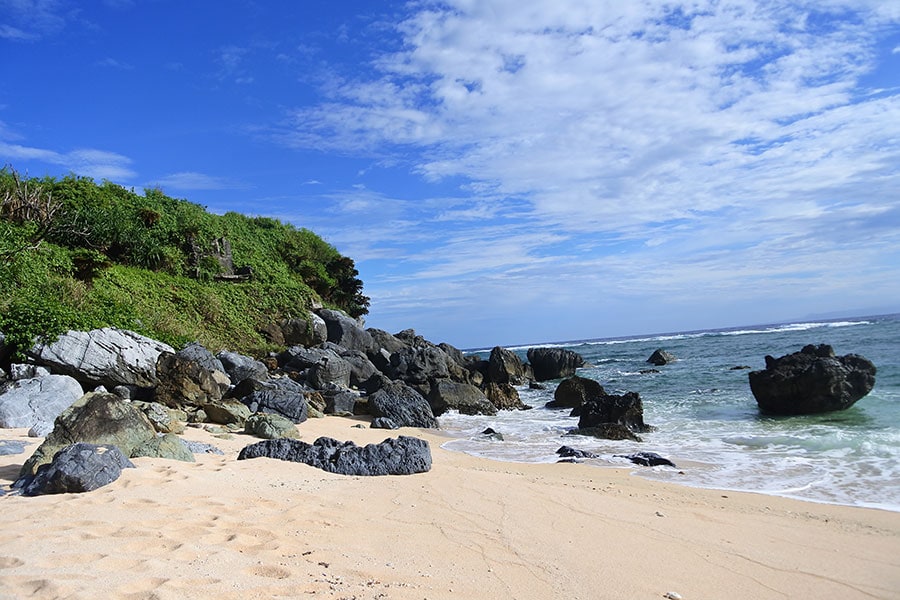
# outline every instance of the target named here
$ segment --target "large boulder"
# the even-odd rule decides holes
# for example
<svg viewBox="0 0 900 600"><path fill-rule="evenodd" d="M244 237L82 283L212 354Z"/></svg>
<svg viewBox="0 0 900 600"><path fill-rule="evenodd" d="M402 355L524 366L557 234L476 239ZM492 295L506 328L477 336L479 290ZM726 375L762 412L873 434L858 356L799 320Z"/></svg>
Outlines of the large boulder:
<svg viewBox="0 0 900 600"><path fill-rule="evenodd" d="M227 373L223 363L211 352L198 342L191 342L175 354L183 358L197 363L204 368L210 371L217 371L223 374Z"/></svg>
<svg viewBox="0 0 900 600"><path fill-rule="evenodd" d="M605 395L605 391L600 383L594 380L575 375L562 381L557 387L554 393L554 399L545 405L546 408L565 408L577 410L589 399L599 397Z"/></svg>
<svg viewBox="0 0 900 600"><path fill-rule="evenodd" d="M765 356L766 369L749 372L750 387L761 411L768 414L788 415L813 414L846 409L870 392L875 383L876 366L862 356L854 354L837 357L830 345L806 345L801 351L776 358Z"/></svg>
<svg viewBox="0 0 900 600"><path fill-rule="evenodd" d="M195 462L194 455L181 438L173 434L169 433L167 434L159 435L141 444L133 449L131 453L131 458L145 457L154 458L161 458L186 462Z"/></svg>
<svg viewBox="0 0 900 600"><path fill-rule="evenodd" d="M264 380L268 378L268 370L265 364L250 357L237 353L229 351L221 351L215 356L221 362L232 383L237 384L246 379L250 378L258 380Z"/></svg>
<svg viewBox="0 0 900 600"><path fill-rule="evenodd" d="M325 389L331 387L346 388L350 387L352 367L350 363L339 356L333 354L310 368L307 377L307 383L315 389Z"/></svg>
<svg viewBox="0 0 900 600"><path fill-rule="evenodd" d="M48 375L41 377L18 380L11 383L0 396L0 428L31 428L36 426L51 425L58 415L70 406L83 395L82 387L76 379L63 375Z"/></svg>
<svg viewBox="0 0 900 600"><path fill-rule="evenodd" d="M264 457L303 463L333 473L358 476L405 475L426 472L431 468L432 460L428 441L400 435L397 439L387 439L378 444L370 444L360 448L351 442L342 442L329 438L323 437L310 444L297 440L283 438L259 442L246 447L239 453L238 460Z"/></svg>
<svg viewBox="0 0 900 600"><path fill-rule="evenodd" d="M265 413L278 415L287 419L296 424L306 421L309 414L309 407L306 395L301 389L286 389L272 386L257 390L240 399L242 403L246 405L252 413Z"/></svg>
<svg viewBox="0 0 900 600"><path fill-rule="evenodd" d="M367 351L367 355L379 371L388 372L390 365L390 356L396 352L408 347L410 345L395 336L383 330L372 328L366 330L370 335L373 341L373 345L371 349Z"/></svg>
<svg viewBox="0 0 900 600"><path fill-rule="evenodd" d="M496 383L509 383L513 385L518 385L524 383L527 379L527 372L524 364L517 354L507 349L497 346L492 349L488 363L488 381Z"/></svg>
<svg viewBox="0 0 900 600"><path fill-rule="evenodd" d="M228 389L229 381L227 375L221 371L208 369L200 363L182 355L164 352L160 354L157 363L158 385L154 393L154 400L168 407L193 412L212 402L220 400Z"/></svg>
<svg viewBox="0 0 900 600"><path fill-rule="evenodd" d="M526 410L532 408L523 403L520 398L518 391L515 387L507 383L491 383L486 384L484 393L493 405L500 410Z"/></svg>
<svg viewBox="0 0 900 600"><path fill-rule="evenodd" d="M677 359L675 355L663 349L656 349L651 355L646 362L657 366L662 366L676 361Z"/></svg>
<svg viewBox="0 0 900 600"><path fill-rule="evenodd" d="M368 404L369 410L373 417L385 417L399 427L438 428L438 423L427 400L418 392L409 386L401 382L392 382L388 381L368 398Z"/></svg>
<svg viewBox="0 0 900 600"><path fill-rule="evenodd" d="M448 380L438 380L433 383L427 399L435 416L439 416L448 410L458 410L461 414L472 415L497 415L497 409L479 388L468 384L455 382Z"/></svg>
<svg viewBox="0 0 900 600"><path fill-rule="evenodd" d="M577 368L584 366L585 362L581 355L573 351L561 348L539 347L527 349L527 358L532 367L535 381L544 381L558 379L574 375Z"/></svg>
<svg viewBox="0 0 900 600"><path fill-rule="evenodd" d="M111 389L119 385L128 385L140 387L153 387L157 384L156 367L158 356L164 352L175 353L174 349L165 344L130 331L113 328L103 328L87 332L69 331L50 344L38 343L27 352L38 364L47 366L55 373L68 375L91 388L101 385Z"/></svg>
<svg viewBox="0 0 900 600"><path fill-rule="evenodd" d="M76 493L91 491L108 484L118 479L123 468L133 468L134 466L116 445L99 445L84 443L76 443L62 449L54 455L52 462L42 465L35 475L24 477L13 485L22 489L23 495L32 496L45 494Z"/></svg>
<svg viewBox="0 0 900 600"><path fill-rule="evenodd" d="M622 395L605 394L590 398L581 407L578 425L579 429L594 428L610 423L624 426L636 433L648 432L651 428L644 423L642 402L638 392L628 392Z"/></svg>
<svg viewBox="0 0 900 600"><path fill-rule="evenodd" d="M372 348L374 344L372 337L357 321L341 311L326 309L320 309L317 314L325 321L327 332L327 341L332 342L350 350L359 350L365 353Z"/></svg>
<svg viewBox="0 0 900 600"><path fill-rule="evenodd" d="M328 340L328 331L325 321L318 315L311 312L307 318L293 318L281 320L277 325L279 329L283 341L279 345L291 346L295 345L310 346L315 346Z"/></svg>
<svg viewBox="0 0 900 600"><path fill-rule="evenodd" d="M398 379L411 384L424 384L433 379L447 379L451 376L448 364L449 358L444 351L436 346L424 344L423 345L406 347L391 355L388 376L393 379Z"/></svg>
<svg viewBox="0 0 900 600"><path fill-rule="evenodd" d="M126 456L130 456L134 448L155 437L156 433L151 423L139 408L115 395L107 393L88 393L78 400L57 417L53 429L34 453L24 464L21 471L22 476L34 475L40 465L50 462L55 453L67 446L80 442L85 442L102 445L109 444L117 446Z"/></svg>
<svg viewBox="0 0 900 600"><path fill-rule="evenodd" d="M264 439L293 438L299 438L299 433L295 425L291 420L277 414L261 413L252 414L246 421L245 426L245 433Z"/></svg>

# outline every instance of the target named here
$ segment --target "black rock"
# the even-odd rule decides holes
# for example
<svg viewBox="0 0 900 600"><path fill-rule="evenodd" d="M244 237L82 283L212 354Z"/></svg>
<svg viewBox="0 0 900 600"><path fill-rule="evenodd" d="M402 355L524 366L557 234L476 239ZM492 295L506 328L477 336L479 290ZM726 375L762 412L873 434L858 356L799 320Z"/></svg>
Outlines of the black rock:
<svg viewBox="0 0 900 600"><path fill-rule="evenodd" d="M329 472L347 475L365 476L386 475L403 475L426 472L431 469L432 459L428 442L421 439L405 436L394 439L389 438L378 444L371 444L360 447L351 442L342 442L326 437L319 438L312 444L292 439L283 438L272 440L267 440L248 446L241 450L237 460L265 457L307 464Z"/></svg>
<svg viewBox="0 0 900 600"><path fill-rule="evenodd" d="M622 425L637 433L648 431L652 429L643 422L643 411L641 397L635 392L628 392L623 395L615 395L607 394L587 400L580 409L578 428L588 428L595 427L608 423L613 423Z"/></svg>
<svg viewBox="0 0 900 600"><path fill-rule="evenodd" d="M378 417L371 420L370 428L377 429L395 430L400 428L394 421L389 418L385 417Z"/></svg>
<svg viewBox="0 0 900 600"><path fill-rule="evenodd" d="M671 461L653 452L639 452L628 455L613 455L617 457L625 458L636 464L644 466L659 466L661 465L675 467L677 466Z"/></svg>
<svg viewBox="0 0 900 600"><path fill-rule="evenodd" d="M575 374L577 368L585 364L582 356L574 351L558 348L539 347L527 349L527 358L532 367L535 381L544 381L568 377Z"/></svg>
<svg viewBox="0 0 900 600"><path fill-rule="evenodd" d="M123 468L135 467L115 445L95 445L81 442L71 445L57 452L51 462L40 466L35 475L16 482L13 486L22 488L23 495L32 496L47 494L88 492L106 485L118 479Z"/></svg>
<svg viewBox="0 0 900 600"><path fill-rule="evenodd" d="M662 349L658 349L653 352L646 362L659 366L665 365L677 361L676 357L668 351Z"/></svg>
<svg viewBox="0 0 900 600"><path fill-rule="evenodd" d="M590 452L577 449L566 446L561 446L555 453L561 457L566 458L589 459L598 458L599 455Z"/></svg>
<svg viewBox="0 0 900 600"><path fill-rule="evenodd" d="M480 434L488 439L496 441L504 441L504 438L502 434L496 431L492 428L488 427Z"/></svg>
<svg viewBox="0 0 900 600"><path fill-rule="evenodd" d="M283 416L298 424L307 420L309 407L306 396L302 392L270 387L266 387L253 392L239 400L249 408L251 412L263 412Z"/></svg>
<svg viewBox="0 0 900 600"><path fill-rule="evenodd" d="M578 435L594 437L603 439L620 440L643 441L637 435L626 426L616 423L601 423L596 426L571 430L567 435Z"/></svg>
<svg viewBox="0 0 900 600"><path fill-rule="evenodd" d="M368 397L368 406L373 417L387 417L399 427L439 428L428 401L417 391L401 382L387 382L377 391Z"/></svg>
<svg viewBox="0 0 900 600"><path fill-rule="evenodd" d="M557 387L554 393L554 400L546 403L545 408L562 408L579 409L586 401L606 395L605 391L601 384L595 380L582 377L576 375L562 381Z"/></svg>
<svg viewBox="0 0 900 600"><path fill-rule="evenodd" d="M748 373L751 390L762 412L770 414L785 415L813 414L846 409L870 392L875 383L876 366L863 357L855 354L836 357L831 345L806 345L801 351L776 358L765 356L766 369Z"/></svg>

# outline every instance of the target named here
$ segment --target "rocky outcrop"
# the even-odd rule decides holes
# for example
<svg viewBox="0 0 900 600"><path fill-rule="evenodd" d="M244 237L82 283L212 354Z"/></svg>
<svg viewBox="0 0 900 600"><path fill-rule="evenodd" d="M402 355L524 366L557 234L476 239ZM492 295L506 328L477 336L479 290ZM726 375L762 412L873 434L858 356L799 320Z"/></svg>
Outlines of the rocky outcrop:
<svg viewBox="0 0 900 600"><path fill-rule="evenodd" d="M272 386L255 391L240 399L242 403L246 405L252 413L267 413L279 415L297 424L306 421L308 417L309 406L305 393L301 390L284 389Z"/></svg>
<svg viewBox="0 0 900 600"><path fill-rule="evenodd" d="M109 444L117 446L126 456L130 456L133 449L156 436L155 430L139 408L115 395L107 393L88 393L58 416L53 429L34 453L23 465L21 473L23 477L33 475L40 465L50 462L55 453L67 446L80 442L103 445Z"/></svg>
<svg viewBox="0 0 900 600"><path fill-rule="evenodd" d="M581 355L573 351L561 348L538 347L528 349L527 354L528 361L531 365L536 382L558 379L574 375L577 368L584 366L585 362Z"/></svg>
<svg viewBox="0 0 900 600"><path fill-rule="evenodd" d="M368 400L369 410L373 417L385 417L399 427L438 428L438 423L427 400L413 388L401 382L386 382L381 388L370 396Z"/></svg>
<svg viewBox="0 0 900 600"><path fill-rule="evenodd" d="M527 380L527 374L525 366L521 359L513 352L507 349L497 346L492 349L488 363L488 380L497 383L509 383L513 385L519 385L523 383Z"/></svg>
<svg viewBox="0 0 900 600"><path fill-rule="evenodd" d="M656 366L662 366L676 361L677 359L673 354L663 349L656 349L646 361L647 362Z"/></svg>
<svg viewBox="0 0 900 600"><path fill-rule="evenodd" d="M517 389L509 383L496 383L490 382L485 386L484 393L493 405L499 410L529 410L531 407L524 404L521 400Z"/></svg>
<svg viewBox="0 0 900 600"><path fill-rule="evenodd" d="M157 384L156 367L158 356L164 352L175 353L174 349L165 344L129 331L113 328L104 328L87 332L69 331L50 344L37 344L28 352L35 362L49 367L53 373L69 375L90 388L102 385L109 389L119 385L131 385L139 387L152 387Z"/></svg>
<svg viewBox="0 0 900 600"><path fill-rule="evenodd" d="M247 356L238 353L227 351L221 351L216 356L223 366L232 383L236 385L247 379L265 380L269 377L268 369L264 363Z"/></svg>
<svg viewBox="0 0 900 600"><path fill-rule="evenodd" d="M564 408L576 410L580 410L581 406L588 400L605 395L605 391L601 384L595 380L582 377L576 375L562 381L557 387L554 393L554 400L546 403L545 408Z"/></svg>
<svg viewBox="0 0 900 600"><path fill-rule="evenodd" d="M387 439L378 444L370 444L363 447L357 446L351 442L343 442L323 437L310 444L297 440L285 439L269 440L250 445L241 450L237 460L242 460L263 457L302 463L333 473L358 476L393 475L406 475L430 471L432 460L428 441L406 436L401 436L395 439Z"/></svg>
<svg viewBox="0 0 900 600"><path fill-rule="evenodd" d="M190 413L202 408L206 405L221 399L229 384L228 376L222 371L208 369L200 363L180 354L164 352L160 354L157 363L157 375L159 382L154 393L154 400L170 408L185 410Z"/></svg>
<svg viewBox="0 0 900 600"><path fill-rule="evenodd" d="M448 357L445 352L436 346L422 345L421 346L407 347L391 355L390 360L390 368L387 374L392 379L401 380L410 384L425 384L431 380L438 379L450 379L450 372L448 365Z"/></svg>
<svg viewBox="0 0 900 600"><path fill-rule="evenodd" d="M64 375L48 375L41 377L14 381L0 395L0 428L31 428L37 426L42 429L51 428L55 418L83 395L82 387L75 379Z"/></svg>
<svg viewBox="0 0 900 600"><path fill-rule="evenodd" d="M271 325L262 331L270 342L278 346L291 346L295 345L310 346L315 346L327 341L327 328L324 320L313 312L306 318L297 318L283 319Z"/></svg>
<svg viewBox="0 0 900 600"><path fill-rule="evenodd" d="M17 481L14 486L22 489L23 495L30 496L64 493L78 493L91 491L117 480L121 474L122 469L135 467L115 445L99 445L84 443L77 443L66 447L55 454L50 463L42 465L35 475L26 477Z"/></svg>
<svg viewBox="0 0 900 600"><path fill-rule="evenodd" d="M327 341L332 342L350 350L368 351L375 345L371 336L355 319L340 311L325 309L320 309L317 313L325 321L327 332Z"/></svg>
<svg viewBox="0 0 900 600"><path fill-rule="evenodd" d="M448 380L440 380L433 384L427 399L435 416L439 416L448 410L458 410L461 414L472 415L497 415L497 408L485 395L480 389L469 384L455 382Z"/></svg>
<svg viewBox="0 0 900 600"><path fill-rule="evenodd" d="M603 394L589 399L582 405L580 413L578 426L580 429L596 427L611 423L621 425L636 433L648 432L651 428L644 423L642 402L638 392L628 392L622 395Z"/></svg>
<svg viewBox="0 0 900 600"><path fill-rule="evenodd" d="M813 414L847 409L871 391L875 384L876 366L862 356L853 354L837 357L830 345L806 345L801 351L776 358L765 356L766 369L748 373L751 390L761 411L768 414L787 415Z"/></svg>

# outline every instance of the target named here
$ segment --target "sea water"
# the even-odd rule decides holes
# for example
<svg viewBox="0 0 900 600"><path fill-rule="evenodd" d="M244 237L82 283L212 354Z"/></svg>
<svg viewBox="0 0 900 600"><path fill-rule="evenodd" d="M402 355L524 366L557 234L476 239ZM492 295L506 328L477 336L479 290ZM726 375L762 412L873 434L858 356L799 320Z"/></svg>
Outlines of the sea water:
<svg viewBox="0 0 900 600"><path fill-rule="evenodd" d="M535 408L525 411L502 411L496 416L466 416L451 412L439 417L440 427L455 438L443 447L487 458L520 462L557 462L556 449L564 445L601 455L586 462L602 466L630 466L629 460L616 456L642 451L657 452L675 462L678 467L634 467L638 475L699 487L757 492L822 502L871 507L900 511L900 314L874 317L735 328L626 338L588 340L510 348L524 358L527 347L556 346L579 352L590 366L578 370L578 375L599 381L609 393L638 392L643 400L644 421L656 429L641 435L643 442L605 440L567 434L577 426L577 417L569 417L569 411L544 408L560 381L545 382L545 390L518 389L523 402ZM837 355L856 353L872 361L878 367L874 390L848 410L809 416L779 417L761 415L749 386L748 371L763 368L765 355L779 356L800 350L805 344L830 344ZM658 347L673 353L678 361L659 367L648 364L646 360ZM488 426L503 435L502 442L481 434ZM479 353L486 358L489 348Z"/></svg>

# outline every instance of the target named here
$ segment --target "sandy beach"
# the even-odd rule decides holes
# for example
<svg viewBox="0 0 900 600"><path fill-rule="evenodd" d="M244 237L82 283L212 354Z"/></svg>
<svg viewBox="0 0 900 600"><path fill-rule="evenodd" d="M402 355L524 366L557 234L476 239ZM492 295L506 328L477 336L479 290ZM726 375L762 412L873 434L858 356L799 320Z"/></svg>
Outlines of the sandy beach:
<svg viewBox="0 0 900 600"><path fill-rule="evenodd" d="M0 553L0 598L266 598L427 599L454 598L576 599L661 598L671 592L685 599L842 598L900 598L900 513L811 503L760 495L688 488L631 477L629 469L605 469L579 464L517 464L490 461L440 449L446 439L433 431L404 429L397 433L356 427L358 420L330 417L310 420L297 427L308 443L323 435L360 444L378 442L401 433L428 439L433 453L433 470L421 475L364 478L330 474L308 466L269 459L235 460L240 448L259 440L241 434L224 439L191 427L183 437L219 446L225 455L198 455L196 464L141 458L114 483L88 494L30 497L0 496L4 539ZM26 430L0 430L0 438L29 441L25 454L0 457L0 483L7 487L40 440L26 437Z"/></svg>

